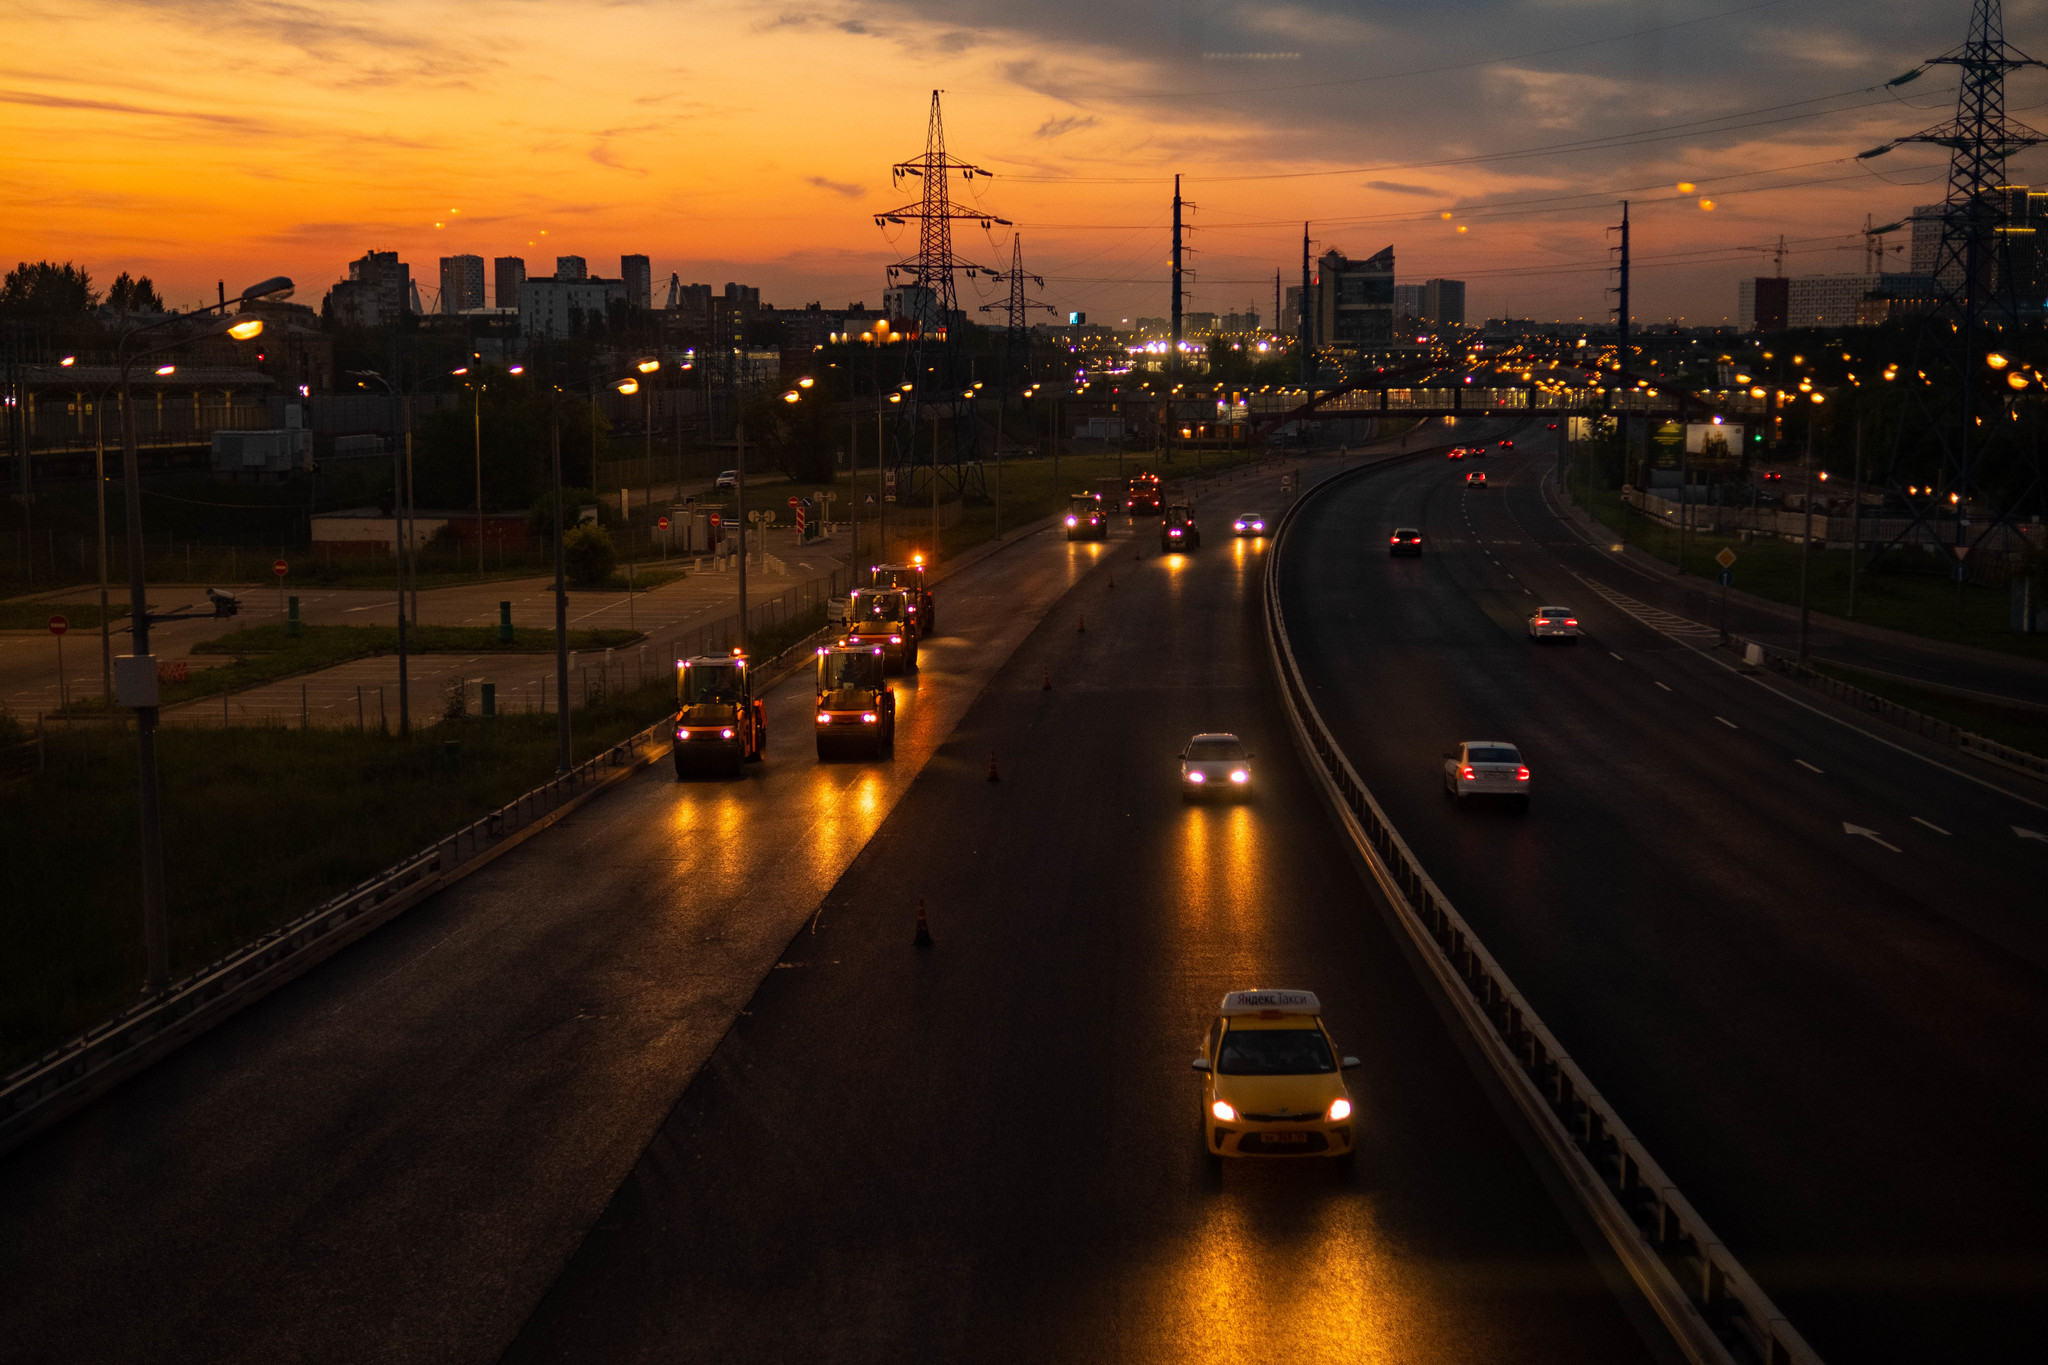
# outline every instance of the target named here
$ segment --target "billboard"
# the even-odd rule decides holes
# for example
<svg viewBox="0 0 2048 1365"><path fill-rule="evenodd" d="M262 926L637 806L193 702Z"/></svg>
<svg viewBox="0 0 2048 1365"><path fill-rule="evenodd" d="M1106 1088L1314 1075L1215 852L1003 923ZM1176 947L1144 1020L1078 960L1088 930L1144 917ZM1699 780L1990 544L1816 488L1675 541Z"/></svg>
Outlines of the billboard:
<svg viewBox="0 0 2048 1365"><path fill-rule="evenodd" d="M1744 430L1742 426L1717 423L1688 423L1686 430L1685 447L1691 464L1695 466L1716 465L1734 465L1740 462Z"/></svg>

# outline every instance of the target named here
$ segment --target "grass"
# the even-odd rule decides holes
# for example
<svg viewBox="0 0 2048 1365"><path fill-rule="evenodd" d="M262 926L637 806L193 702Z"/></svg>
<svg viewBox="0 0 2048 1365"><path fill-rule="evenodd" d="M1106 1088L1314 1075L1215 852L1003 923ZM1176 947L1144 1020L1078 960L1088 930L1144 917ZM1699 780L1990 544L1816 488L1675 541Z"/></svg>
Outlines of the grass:
<svg viewBox="0 0 2048 1365"><path fill-rule="evenodd" d="M1816 671L2001 744L2042 757L2048 757L2048 712L2006 706L1921 687L1889 677L1816 661L1811 665Z"/></svg>
<svg viewBox="0 0 2048 1365"><path fill-rule="evenodd" d="M185 680L162 683L162 704L168 705L233 691L366 657L396 652L396 626L303 625L301 634L293 638L285 624L267 624L227 633L193 646L194 655L227 657L231 661L192 671ZM510 642L500 642L497 627L421 625L408 630L408 650L414 653L551 653L556 647L552 628L518 627ZM571 630L568 647L583 650L622 646L642 638L638 632L622 629ZM107 710L106 698L95 696L64 709L58 714L85 715Z"/></svg>
<svg viewBox="0 0 2048 1365"><path fill-rule="evenodd" d="M556 718L550 714L444 721L425 739L409 742L345 729L162 729L158 733L174 975L195 969L545 781L555 771ZM0 899L0 1071L8 1070L134 999L143 975L133 737L123 730L46 733L47 769L0 779L0 844L9 850L8 893ZM577 711L574 741L579 762L659 719L674 703L665 679ZM443 755L448 740L461 741L452 764Z"/></svg>
<svg viewBox="0 0 2048 1365"><path fill-rule="evenodd" d="M0 602L0 630L44 631L51 615L64 615L70 630L97 630L101 622L99 605L95 603L63 602ZM108 615L111 620L124 620L130 612L126 604L117 605L110 602Z"/></svg>
<svg viewBox="0 0 2048 1365"><path fill-rule="evenodd" d="M2048 661L2048 636L2018 634L2010 629L2008 589L1956 583L1943 574L1926 571L1941 562L1919 551L1898 551L1858 571L1856 621L1948 643L1962 644ZM1800 546L1793 542L1760 538L1746 543L1733 536L1693 532L1686 535L1686 571L1709 580L1718 569L1712 558L1725 546L1736 554L1734 587L1767 599L1796 607L1799 599ZM1815 611L1848 619L1851 552L1814 546L1808 567L1810 607ZM1678 564L1678 528L1628 509L1628 543L1669 564ZM1572 496L1620 540L1624 512L1619 492L1572 485Z"/></svg>

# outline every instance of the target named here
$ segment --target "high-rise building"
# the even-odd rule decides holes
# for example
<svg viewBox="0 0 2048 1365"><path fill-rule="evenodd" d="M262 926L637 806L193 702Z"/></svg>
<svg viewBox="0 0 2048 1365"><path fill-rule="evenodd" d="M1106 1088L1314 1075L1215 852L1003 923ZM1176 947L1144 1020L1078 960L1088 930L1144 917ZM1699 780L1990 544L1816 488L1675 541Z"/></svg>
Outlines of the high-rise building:
<svg viewBox="0 0 2048 1365"><path fill-rule="evenodd" d="M652 304L650 259L645 255L621 255L621 277L625 286L626 300L630 307L643 310L651 308Z"/></svg>
<svg viewBox="0 0 2048 1365"><path fill-rule="evenodd" d="M1441 325L1459 326L1465 323L1465 282L1440 278L1426 281L1421 287L1422 293L1420 317Z"/></svg>
<svg viewBox="0 0 2048 1365"><path fill-rule="evenodd" d="M752 313L760 308L760 292L758 288L729 282L724 287L724 298L745 313Z"/></svg>
<svg viewBox="0 0 2048 1365"><path fill-rule="evenodd" d="M564 338L585 333L593 322L606 317L613 302L625 299L622 281L596 278L566 279L557 278L527 279L521 286L519 296L519 324L522 335Z"/></svg>
<svg viewBox="0 0 2048 1365"><path fill-rule="evenodd" d="M484 307L484 262L480 256L465 254L440 258L440 313L456 314L468 309Z"/></svg>
<svg viewBox="0 0 2048 1365"><path fill-rule="evenodd" d="M1316 322L1315 343L1364 348L1391 346L1394 334L1394 249L1390 246L1371 257L1357 262L1332 249L1321 256L1313 286Z"/></svg>
<svg viewBox="0 0 2048 1365"><path fill-rule="evenodd" d="M519 307L519 287L527 278L526 264L522 257L500 257L494 259L494 272L495 276L494 299L495 306L501 309Z"/></svg>
<svg viewBox="0 0 2048 1365"><path fill-rule="evenodd" d="M1396 284L1394 288L1394 311L1397 320L1419 320L1426 317L1423 307L1424 286Z"/></svg>
<svg viewBox="0 0 2048 1365"><path fill-rule="evenodd" d="M580 281L589 279L586 260L579 255L557 256L554 278L558 280L571 281Z"/></svg>
<svg viewBox="0 0 2048 1365"><path fill-rule="evenodd" d="M396 253L372 251L349 264L349 279L336 285L329 293L327 305L334 318L345 325L373 328L394 325L413 309L415 295L408 266L399 260Z"/></svg>

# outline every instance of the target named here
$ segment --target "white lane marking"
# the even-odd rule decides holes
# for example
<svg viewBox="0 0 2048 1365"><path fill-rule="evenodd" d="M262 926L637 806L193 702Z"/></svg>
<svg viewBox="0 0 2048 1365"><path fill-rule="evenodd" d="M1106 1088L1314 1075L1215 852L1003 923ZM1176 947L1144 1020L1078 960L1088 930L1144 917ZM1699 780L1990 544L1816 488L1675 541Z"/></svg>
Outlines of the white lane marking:
<svg viewBox="0 0 2048 1365"><path fill-rule="evenodd" d="M1610 657L1618 661L1622 661L1622 656L1609 650Z"/></svg>
<svg viewBox="0 0 2048 1365"><path fill-rule="evenodd" d="M1533 596L1533 592L1525 588L1523 590L1526 596L1527 595Z"/></svg>
<svg viewBox="0 0 2048 1365"><path fill-rule="evenodd" d="M1671 636L1698 639L1711 638L1718 642L1719 630L1656 608L1612 589L1598 581L1574 572L1573 576L1610 603L1649 627Z"/></svg>
<svg viewBox="0 0 2048 1365"><path fill-rule="evenodd" d="M1879 837L1875 831L1855 825L1845 821L1843 827L1845 835L1864 837L1897 854L1902 850Z"/></svg>
<svg viewBox="0 0 2048 1365"><path fill-rule="evenodd" d="M1797 764L1817 774L1824 774L1824 771L1820 768L1803 759L1794 759Z"/></svg>
<svg viewBox="0 0 2048 1365"><path fill-rule="evenodd" d="M1928 829L1945 836L1951 836L1951 832L1919 816L1912 816L1912 820Z"/></svg>
<svg viewBox="0 0 2048 1365"><path fill-rule="evenodd" d="M2023 840L2030 839L2048 843L2048 834L2016 826L2012 826L2015 836Z"/></svg>
<svg viewBox="0 0 2048 1365"><path fill-rule="evenodd" d="M1716 714L1713 718L1728 728L1733 729L1740 729L1736 724Z"/></svg>
<svg viewBox="0 0 2048 1365"><path fill-rule="evenodd" d="M1674 691L1669 686L1660 681L1653 680L1659 688L1668 692Z"/></svg>

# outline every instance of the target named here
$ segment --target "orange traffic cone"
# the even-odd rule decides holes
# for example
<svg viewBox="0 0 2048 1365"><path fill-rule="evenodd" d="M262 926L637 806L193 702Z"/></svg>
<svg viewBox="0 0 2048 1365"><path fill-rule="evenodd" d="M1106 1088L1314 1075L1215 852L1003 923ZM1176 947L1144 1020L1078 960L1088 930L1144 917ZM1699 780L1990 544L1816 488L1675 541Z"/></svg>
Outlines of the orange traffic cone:
<svg viewBox="0 0 2048 1365"><path fill-rule="evenodd" d="M1053 690L1053 685L1048 668L1044 674L1042 690Z"/></svg>
<svg viewBox="0 0 2048 1365"><path fill-rule="evenodd" d="M1114 589L1116 585L1113 575L1109 578L1108 585L1109 589Z"/></svg>
<svg viewBox="0 0 2048 1365"><path fill-rule="evenodd" d="M933 947L933 940L930 933L925 902L920 898L917 911L916 928L913 947Z"/></svg>
<svg viewBox="0 0 2048 1365"><path fill-rule="evenodd" d="M1079 619L1077 626L1077 633L1085 633L1086 628L1085 623L1085 615L1082 615Z"/></svg>
<svg viewBox="0 0 2048 1365"><path fill-rule="evenodd" d="M997 756L992 751L987 781L991 783L997 783L1001 781L997 765Z"/></svg>

